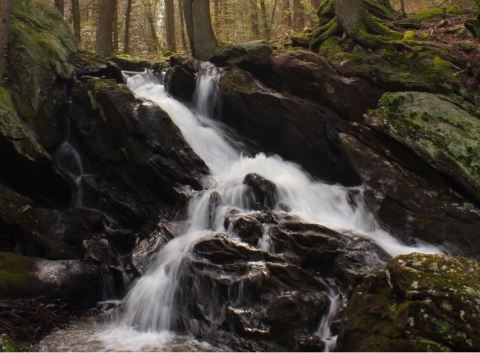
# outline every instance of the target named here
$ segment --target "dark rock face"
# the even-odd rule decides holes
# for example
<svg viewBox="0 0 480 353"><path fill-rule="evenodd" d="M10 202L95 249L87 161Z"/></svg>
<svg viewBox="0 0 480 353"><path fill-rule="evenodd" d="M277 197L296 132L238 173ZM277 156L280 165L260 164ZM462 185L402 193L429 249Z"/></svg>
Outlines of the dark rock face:
<svg viewBox="0 0 480 353"><path fill-rule="evenodd" d="M452 184L436 173L429 165L425 163L409 150L398 144L383 137L370 129L361 127L361 131L352 130L352 135L344 134L342 140L355 160L363 178L366 190L365 195L367 202L375 213L383 226L390 232L408 243L414 238L420 239L433 244L439 245L456 254L464 254L468 256L477 257L480 250L477 239L473 236L480 225L480 215L477 208L457 193L452 191Z"/></svg>
<svg viewBox="0 0 480 353"><path fill-rule="evenodd" d="M217 66L223 67L229 65L236 65L240 68L260 74L264 71L268 71L273 49L262 40L256 40L227 47L222 49L209 60Z"/></svg>
<svg viewBox="0 0 480 353"><path fill-rule="evenodd" d="M246 198L248 199L249 208L255 210L270 210L275 208L278 198L276 185L270 181L257 174L248 174L244 179L243 183L249 187Z"/></svg>
<svg viewBox="0 0 480 353"><path fill-rule="evenodd" d="M117 213L123 214L125 208L129 209L125 216L127 220L134 218L144 218L142 209L149 203L155 203L155 194L161 196L156 199L175 202L178 196L175 187L181 185L190 185L195 188L201 188L201 179L208 174L208 168L185 142L179 130L164 111L156 106L136 100L131 92L125 88L107 80L93 80L86 86L80 86L74 90L74 103L72 107L72 118L82 143L83 148L94 169L99 171L97 176L106 181L107 188L101 181L93 182L89 185L96 195L97 200L108 206L114 207ZM127 190L127 194L121 195L114 189Z"/></svg>
<svg viewBox="0 0 480 353"><path fill-rule="evenodd" d="M413 254L399 257L389 262L385 272L381 272L365 281L354 294L346 310L342 323L342 331L339 338L339 351L353 351L477 351L480 347L480 341L478 336L479 324L478 294L480 289L479 265L477 261L445 256L435 256L419 254Z"/></svg>
<svg viewBox="0 0 480 353"><path fill-rule="evenodd" d="M123 75L119 66L115 62L109 61L105 59L88 52L80 51L72 56L71 60L75 67L75 72L78 79L82 80L88 77L100 77L114 80L118 83L124 83Z"/></svg>
<svg viewBox="0 0 480 353"><path fill-rule="evenodd" d="M289 160L297 162L313 175L332 183L341 183L345 185L357 185L361 182L358 174L338 139L338 132L344 124L335 113L328 109L323 107L287 94L281 94L266 87L247 73L237 69L233 69L225 74L220 83L220 87L222 94L222 119L229 125L233 127L242 135L256 142L264 151L276 153Z"/></svg>
<svg viewBox="0 0 480 353"><path fill-rule="evenodd" d="M60 299L64 302L70 304L74 308L89 306L101 297L100 272L100 267L94 264L76 260L54 261L30 257L25 257L9 253L0 253L0 261L1 265L0 276L0 299L26 298L45 297L45 300L52 299Z"/></svg>
<svg viewBox="0 0 480 353"><path fill-rule="evenodd" d="M194 59L190 57L173 56L170 60L171 67L167 72L165 78L165 90L174 97L183 101L190 102L192 101L194 92L196 87L196 74L200 68L200 63Z"/></svg>
<svg viewBox="0 0 480 353"><path fill-rule="evenodd" d="M302 98L311 100L327 106L339 113L342 117L354 121L361 121L364 113L378 106L378 102L384 92L364 79L355 77L343 77L339 75L334 67L324 58L309 51L298 50L275 54L272 59L272 76L281 89L294 94Z"/></svg>
<svg viewBox="0 0 480 353"><path fill-rule="evenodd" d="M352 235L341 234L320 226L304 224L291 217L258 212L254 214L242 215L233 213L227 219L228 224L239 237L241 242L223 234L213 235L198 243L189 257L185 261L176 300L179 311L176 320L176 328L190 332L204 339L228 342L233 349L265 349L323 350L325 344L316 334L321 318L328 310L330 304L326 293L328 286L318 278L336 277L339 291L345 290L376 270L382 269L389 256L369 241ZM262 250L256 247L263 232L269 236L261 246Z"/></svg>

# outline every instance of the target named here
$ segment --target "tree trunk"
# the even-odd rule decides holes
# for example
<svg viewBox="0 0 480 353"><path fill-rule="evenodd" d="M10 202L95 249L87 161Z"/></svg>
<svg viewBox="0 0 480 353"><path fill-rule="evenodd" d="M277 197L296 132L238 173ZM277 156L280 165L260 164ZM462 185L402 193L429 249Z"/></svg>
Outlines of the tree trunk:
<svg viewBox="0 0 480 353"><path fill-rule="evenodd" d="M364 13L364 9L363 0L336 0L335 11L337 18L338 23L343 29L346 34L353 37L356 30L362 25Z"/></svg>
<svg viewBox="0 0 480 353"><path fill-rule="evenodd" d="M55 6L62 15L63 17L65 13L65 7L64 0L55 0Z"/></svg>
<svg viewBox="0 0 480 353"><path fill-rule="evenodd" d="M71 12L74 32L79 41L81 40L81 31L80 22L81 20L80 15L79 0L72 0L71 8Z"/></svg>
<svg viewBox="0 0 480 353"><path fill-rule="evenodd" d="M282 2L282 22L286 27L291 28L292 28L292 18L291 14L290 1L288 0L281 0Z"/></svg>
<svg viewBox="0 0 480 353"><path fill-rule="evenodd" d="M183 14L183 11L182 0L178 0L178 6L179 18L180 34L182 45L183 50L186 51L188 50L186 38L185 33L185 22Z"/></svg>
<svg viewBox="0 0 480 353"><path fill-rule="evenodd" d="M261 15L262 21L263 31L264 37L268 40L270 40L271 36L271 29L269 24L266 6L265 0L260 0Z"/></svg>
<svg viewBox="0 0 480 353"><path fill-rule="evenodd" d="M216 52L216 41L211 22L209 0L183 0L184 14L188 34L193 57L202 60L207 60Z"/></svg>
<svg viewBox="0 0 480 353"><path fill-rule="evenodd" d="M151 42L151 50L156 53L159 51L159 41L155 25L155 17L153 13L152 6L150 0L146 0L145 2L144 0L144 6L146 7L147 19L150 31L152 41Z"/></svg>
<svg viewBox="0 0 480 353"><path fill-rule="evenodd" d="M115 0L100 0L98 16L97 24L96 41L96 53L101 56L110 56L113 52L113 39L112 41L113 28L114 10Z"/></svg>
<svg viewBox="0 0 480 353"><path fill-rule="evenodd" d="M253 34L255 38L259 38L260 37L259 24L258 11L257 0L249 0L249 7L250 21L252 34Z"/></svg>
<svg viewBox="0 0 480 353"><path fill-rule="evenodd" d="M358 43L367 47L373 47L388 46L395 42L398 45L403 45L400 41L403 37L403 33L395 28L392 22L402 16L391 7L390 0L323 0L320 5L318 12L319 20L319 24L312 32L310 40L300 37L292 38L296 45L309 46L315 50L328 38L335 35L346 35Z"/></svg>
<svg viewBox="0 0 480 353"><path fill-rule="evenodd" d="M175 9L174 0L165 0L165 25L166 33L167 49L172 52L176 52L176 47L175 24Z"/></svg>
<svg viewBox="0 0 480 353"><path fill-rule="evenodd" d="M130 32L131 12L132 8L133 0L127 0L127 3L125 15L125 22L124 43L124 53L129 53L130 51Z"/></svg>
<svg viewBox="0 0 480 353"><path fill-rule="evenodd" d="M305 26L305 12L301 2L301 0L294 0L293 3L293 27L295 31L300 31L304 30ZM354 1L356 0L351 0Z"/></svg>
<svg viewBox="0 0 480 353"><path fill-rule="evenodd" d="M7 54L8 42L9 28L12 6L12 0L1 0L0 3L0 85L3 85L4 76L6 72L7 64Z"/></svg>
<svg viewBox="0 0 480 353"><path fill-rule="evenodd" d="M118 51L119 49L119 41L118 22L118 0L114 0L113 28L113 49L114 51Z"/></svg>

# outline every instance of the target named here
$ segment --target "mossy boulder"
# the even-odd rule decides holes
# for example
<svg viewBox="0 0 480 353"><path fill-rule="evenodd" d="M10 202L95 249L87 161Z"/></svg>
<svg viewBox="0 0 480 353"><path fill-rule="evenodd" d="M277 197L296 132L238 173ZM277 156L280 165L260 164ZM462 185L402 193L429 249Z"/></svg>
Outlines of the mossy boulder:
<svg viewBox="0 0 480 353"><path fill-rule="evenodd" d="M33 162L38 161L43 162L48 161L52 158L38 142L29 128L19 117L12 101L9 91L3 87L0 87L0 140L7 151L3 151L13 155L17 158L23 159L27 162Z"/></svg>
<svg viewBox="0 0 480 353"><path fill-rule="evenodd" d="M409 51L401 51L385 48L372 51L357 45L342 42L336 38L328 38L320 48L320 55L328 59L340 74L347 77L361 77L382 88L386 91L402 91L415 90L432 92L466 94L464 87L457 70L454 65L440 56L434 51L424 48L419 48Z"/></svg>
<svg viewBox="0 0 480 353"><path fill-rule="evenodd" d="M260 70L269 64L273 50L265 41L258 40L248 42L222 48L209 60L218 66L236 65L245 69L256 71Z"/></svg>
<svg viewBox="0 0 480 353"><path fill-rule="evenodd" d="M416 253L395 258L388 263L387 269L366 280L354 293L345 312L343 319L338 349L342 351L478 351L480 347L480 282L480 263L474 260L449 256L420 254Z"/></svg>
<svg viewBox="0 0 480 353"><path fill-rule="evenodd" d="M433 7L422 11L412 17L412 19L419 21L424 21L433 20L438 18L445 17L448 15L463 15L467 13L467 10L463 9L458 6L450 6L446 7Z"/></svg>
<svg viewBox="0 0 480 353"><path fill-rule="evenodd" d="M477 199L480 200L480 119L471 112L476 108L460 101L447 96L418 92L404 92L400 93L389 93L383 96L380 102L380 108L371 121L372 125L381 129L397 141L407 146L438 171L448 176Z"/></svg>
<svg viewBox="0 0 480 353"><path fill-rule="evenodd" d="M69 61L70 57L77 49L77 41L58 11L50 5L38 0L16 0L13 7L8 56L7 85L19 117L33 129L42 145L48 149L60 142L62 137L60 113L66 104L66 80L73 78L73 67Z"/></svg>
<svg viewBox="0 0 480 353"><path fill-rule="evenodd" d="M74 260L53 261L30 257L21 256L16 254L4 252L0 252L0 300L23 298L28 298L45 297L45 299L59 299L70 304L81 305L89 305L99 298L101 290L100 281L100 270L98 266L90 263Z"/></svg>

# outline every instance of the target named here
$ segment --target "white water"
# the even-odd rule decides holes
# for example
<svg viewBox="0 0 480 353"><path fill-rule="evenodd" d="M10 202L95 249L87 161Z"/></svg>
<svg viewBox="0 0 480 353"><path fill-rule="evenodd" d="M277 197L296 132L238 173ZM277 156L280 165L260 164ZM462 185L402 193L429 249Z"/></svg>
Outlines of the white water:
<svg viewBox="0 0 480 353"><path fill-rule="evenodd" d="M157 255L146 275L141 278L131 290L125 300L125 312L118 329L124 331L129 327L141 332L166 332L172 329L172 322L175 318L174 299L178 284L182 261L196 243L216 232L228 232L223 226L226 215L234 208L246 213L250 212L244 196L245 187L242 182L247 174L256 173L275 183L279 193L278 204L287 205L291 213L299 217L306 222L319 224L342 231L348 230L365 237L371 239L393 256L414 251L429 253L439 253L438 249L426 245L408 246L401 243L379 227L373 216L365 207L361 198L362 188L346 188L334 185L328 185L315 180L294 163L288 162L277 156L267 156L261 153L253 157L242 156L225 133L220 124L210 119L218 92L217 88L219 73L213 66L205 64L199 76L195 98L195 110L192 110L166 93L163 85L151 75L147 73L128 78L128 85L137 96L151 101L165 110L180 129L186 140L197 154L204 160L210 169L214 185L192 200L189 206L186 232L169 242ZM330 331L330 324L338 305L338 299L332 291L330 314L321 323L318 334L327 342L327 348L332 348L335 343ZM222 204L217 208L213 222L209 221L209 198L214 191L222 196ZM357 206L353 207L349 201L349 192L353 190L358 192ZM269 237L267 231L259 245L263 249L269 249ZM107 339L104 335L101 339Z"/></svg>
<svg viewBox="0 0 480 353"><path fill-rule="evenodd" d="M89 175L85 175L83 162L81 156L71 142L71 126L70 120L67 119L66 135L65 139L56 152L55 157L58 166L66 175L70 180L74 186L74 190L72 196L71 206L75 208L84 207L84 202L83 179Z"/></svg>

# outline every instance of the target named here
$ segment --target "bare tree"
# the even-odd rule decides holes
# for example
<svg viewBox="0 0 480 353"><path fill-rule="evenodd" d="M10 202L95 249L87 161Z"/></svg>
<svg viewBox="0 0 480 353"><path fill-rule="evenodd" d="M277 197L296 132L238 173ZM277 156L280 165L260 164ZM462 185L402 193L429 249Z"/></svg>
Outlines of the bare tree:
<svg viewBox="0 0 480 353"><path fill-rule="evenodd" d="M165 0L165 26L166 34L167 48L169 51L176 52L176 47L175 24L175 7L174 0Z"/></svg>
<svg viewBox="0 0 480 353"><path fill-rule="evenodd" d="M124 51L125 53L129 53L130 49L130 29L131 17L131 13L133 2L133 0L127 0L127 3L125 15L125 22L124 43Z"/></svg>
<svg viewBox="0 0 480 353"><path fill-rule="evenodd" d="M2 84L4 76L6 72L7 60L7 52L8 44L9 28L12 6L12 0L1 0L0 3L0 84Z"/></svg>
<svg viewBox="0 0 480 353"><path fill-rule="evenodd" d="M113 52L113 26L115 3L116 0L100 0L99 6L99 10L97 22L96 41L96 54L103 56L110 56Z"/></svg>
<svg viewBox="0 0 480 353"><path fill-rule="evenodd" d="M257 0L249 0L249 8L250 18L251 30L256 39L260 36L259 25L259 20L258 11Z"/></svg>
<svg viewBox="0 0 480 353"><path fill-rule="evenodd" d="M79 0L72 0L71 5L71 13L73 25L74 32L79 41L80 39L81 41L81 18L80 13Z"/></svg>
<svg viewBox="0 0 480 353"><path fill-rule="evenodd" d="M55 0L55 6L62 15L63 17L65 13L65 5L64 0Z"/></svg>
<svg viewBox="0 0 480 353"><path fill-rule="evenodd" d="M216 41L211 22L210 9L209 0L183 0L183 4L184 16L192 54L195 57L202 60L207 60L216 52Z"/></svg>

